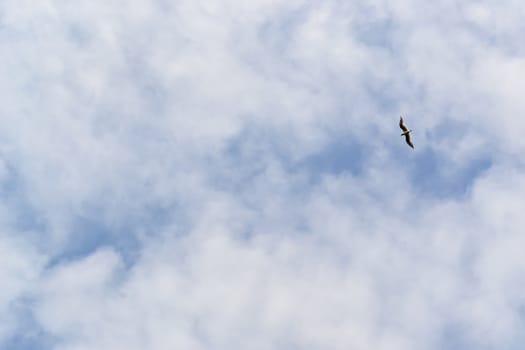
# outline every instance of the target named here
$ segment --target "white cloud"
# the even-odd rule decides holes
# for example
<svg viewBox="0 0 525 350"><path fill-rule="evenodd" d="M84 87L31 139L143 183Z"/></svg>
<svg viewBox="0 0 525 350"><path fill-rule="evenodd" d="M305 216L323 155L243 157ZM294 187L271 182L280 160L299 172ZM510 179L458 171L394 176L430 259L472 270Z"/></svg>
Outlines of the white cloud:
<svg viewBox="0 0 525 350"><path fill-rule="evenodd" d="M23 299L29 296L40 273L41 273L44 260L31 246L22 240L15 238L15 232L5 232L0 237L0 281L2 281L2 287L0 293L0 342L2 342L10 337L16 330L17 324L20 318L19 313L24 312Z"/></svg>
<svg viewBox="0 0 525 350"><path fill-rule="evenodd" d="M139 0L132 3L90 1L4 2L0 5L0 42L6 54L0 57L2 107L0 184L6 200L0 209L0 284L7 286L0 294L0 306L12 326L0 329L0 342L15 338L26 330L15 306L23 302L55 349L212 349L369 348L390 350L452 347L467 344L473 348L512 348L523 336L522 220L523 168L519 160L523 146L520 116L525 108L520 98L523 47L514 40L520 35L522 10L517 2L361 2L253 1L249 3ZM303 164L349 138L363 155L357 166L346 172ZM405 149L396 124L401 112L414 130L415 152ZM491 168L471 169L483 159ZM421 192L424 186L436 188L430 194ZM349 153L346 165L359 157Z"/></svg>

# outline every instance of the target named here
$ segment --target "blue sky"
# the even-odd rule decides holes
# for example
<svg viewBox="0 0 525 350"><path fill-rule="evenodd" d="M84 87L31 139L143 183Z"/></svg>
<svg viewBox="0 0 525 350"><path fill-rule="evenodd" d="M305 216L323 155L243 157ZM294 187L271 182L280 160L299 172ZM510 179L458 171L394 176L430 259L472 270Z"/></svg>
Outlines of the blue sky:
<svg viewBox="0 0 525 350"><path fill-rule="evenodd" d="M0 92L2 97L0 143L0 348L17 350L158 349L312 349L509 349L522 349L525 337L525 262L522 251L525 242L523 134L525 56L523 6L514 1L361 1L255 0L244 3L237 1L75 1L48 0L37 2L5 0L0 5ZM397 126L400 114L413 131L414 151L406 146Z"/></svg>

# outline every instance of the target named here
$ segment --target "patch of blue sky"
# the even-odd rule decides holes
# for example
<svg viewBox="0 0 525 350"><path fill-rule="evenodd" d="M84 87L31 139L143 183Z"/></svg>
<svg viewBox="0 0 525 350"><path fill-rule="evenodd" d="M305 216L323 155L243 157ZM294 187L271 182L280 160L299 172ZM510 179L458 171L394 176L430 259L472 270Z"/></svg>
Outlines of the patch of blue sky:
<svg viewBox="0 0 525 350"><path fill-rule="evenodd" d="M24 325L24 328L5 341L4 343L0 345L3 349L16 350L50 350L56 348L57 341L38 326L38 325L35 321L30 325Z"/></svg>
<svg viewBox="0 0 525 350"><path fill-rule="evenodd" d="M414 187L420 194L439 199L463 197L478 178L484 174L494 163L493 155L482 147L468 156L463 157L462 163L454 162L431 146L436 142L448 144L452 147L465 136L469 129L469 125L450 119L446 119L432 130L426 134L425 140L429 146L416 143L416 147L422 148L417 150L412 160L406 164Z"/></svg>
<svg viewBox="0 0 525 350"><path fill-rule="evenodd" d="M11 335L11 336L0 343L0 348L12 350L47 350L54 349L58 343L58 339L44 330L34 317L33 309L33 304L31 300L27 298L22 298L14 303L16 310L17 324L16 329Z"/></svg>
<svg viewBox="0 0 525 350"><path fill-rule="evenodd" d="M247 123L237 134L226 143L222 153L218 156L218 161L226 163L221 168L220 164L213 168L219 170L219 181L228 188L233 188L244 185L244 179L249 180L255 174L263 171L269 158L274 159L283 164L287 163L290 156L287 150L286 144L286 139L284 130L276 130L258 123ZM228 171L233 168L238 169L232 174ZM226 172L221 177L222 169Z"/></svg>
<svg viewBox="0 0 525 350"><path fill-rule="evenodd" d="M476 180L479 177L492 166L493 162L490 155L480 155L458 166L453 164L432 148L427 148L417 153L413 161L408 165L408 170L411 181L416 191L422 195L434 198L441 199L460 197L465 195Z"/></svg>
<svg viewBox="0 0 525 350"><path fill-rule="evenodd" d="M137 258L140 246L135 235L130 232L117 232L113 229L97 219L96 217L90 218L77 218L71 228L71 232L63 249L48 261L47 268L51 268L69 261L80 259L91 254L100 248L105 247L111 247L119 252L127 265L132 265Z"/></svg>
<svg viewBox="0 0 525 350"><path fill-rule="evenodd" d="M258 176L264 176L266 168L277 163L281 170L293 178L293 188L286 189L289 193L300 195L308 192L321 182L324 176L336 176L349 175L355 177L364 176L368 157L372 153L375 146L363 143L361 138L351 134L344 130L327 131L330 135L327 141L319 144L317 148L306 150L294 151L293 138L290 130L270 128L255 124L250 124L245 126L239 134L232 138L225 148L222 155L211 168L220 170L214 173L212 181L217 188L235 193L239 193L252 188Z"/></svg>
<svg viewBox="0 0 525 350"><path fill-rule="evenodd" d="M68 219L70 223L67 228L70 232L63 248L59 254L50 258L48 268L65 260L72 260L88 255L99 248L105 246L110 246L120 253L126 265L132 265L140 253L141 244L138 237L151 235L160 231L169 224L177 223L181 225L184 221L182 213L174 203L161 203L154 198L139 192L143 190L147 192L147 188L135 192L131 196L136 196L136 200L132 203L113 203L116 199L106 196L96 196L82 205L81 214L73 214ZM14 166L4 159L6 171L3 180L0 184L0 195L4 203L9 210L10 224L16 232L22 233L43 248L48 247L49 231L49 226L39 209L31 201L22 177ZM110 205L116 205L122 209L116 213L112 212L113 217L108 217L107 210Z"/></svg>
<svg viewBox="0 0 525 350"><path fill-rule="evenodd" d="M143 247L143 239L159 234L163 229L176 223L181 232L187 232L183 223L188 221L183 218L183 211L176 205L163 206L157 203L143 203L137 207L123 212L115 218L109 218L105 217L103 204L86 212L82 215L78 215L72 218L68 240L60 253L56 255L48 262L47 267L49 268L67 261L75 260L89 255L102 247L110 247L119 253L126 268L131 268L139 258Z"/></svg>
<svg viewBox="0 0 525 350"><path fill-rule="evenodd" d="M346 173L356 176L362 175L366 159L367 147L349 137L341 137L335 139L317 152L310 155L301 160L296 164L295 169L306 171L311 179L316 180L321 176L325 174L334 175L340 175Z"/></svg>
<svg viewBox="0 0 525 350"><path fill-rule="evenodd" d="M46 228L46 224L39 214L37 209L32 205L23 180L15 167L11 165L8 161L4 160L6 174L3 180L0 184L0 195L3 201L10 211L11 225L12 223L14 229L19 232L43 232Z"/></svg>

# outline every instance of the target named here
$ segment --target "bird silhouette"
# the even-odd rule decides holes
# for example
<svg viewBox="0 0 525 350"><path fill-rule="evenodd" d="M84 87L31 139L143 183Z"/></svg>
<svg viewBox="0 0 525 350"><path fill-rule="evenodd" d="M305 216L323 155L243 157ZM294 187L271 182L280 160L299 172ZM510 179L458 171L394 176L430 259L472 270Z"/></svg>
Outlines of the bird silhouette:
<svg viewBox="0 0 525 350"><path fill-rule="evenodd" d="M414 147L411 141L410 134L412 131L405 126L402 115L400 118L399 125L403 132L401 135L401 136L405 136L405 140L408 145L412 148L414 149Z"/></svg>

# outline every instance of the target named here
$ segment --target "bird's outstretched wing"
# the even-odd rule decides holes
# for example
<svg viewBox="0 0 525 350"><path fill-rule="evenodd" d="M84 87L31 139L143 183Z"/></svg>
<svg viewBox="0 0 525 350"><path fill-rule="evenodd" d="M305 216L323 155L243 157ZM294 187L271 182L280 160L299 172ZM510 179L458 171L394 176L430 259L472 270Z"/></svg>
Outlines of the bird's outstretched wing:
<svg viewBox="0 0 525 350"><path fill-rule="evenodd" d="M406 126L404 124L402 116L401 118L400 116L399 127L404 131L402 132L406 132L408 130Z"/></svg>
<svg viewBox="0 0 525 350"><path fill-rule="evenodd" d="M410 133L406 133L408 134L405 134L405 140L408 145L412 148L414 149L414 147L411 141L410 137Z"/></svg>

